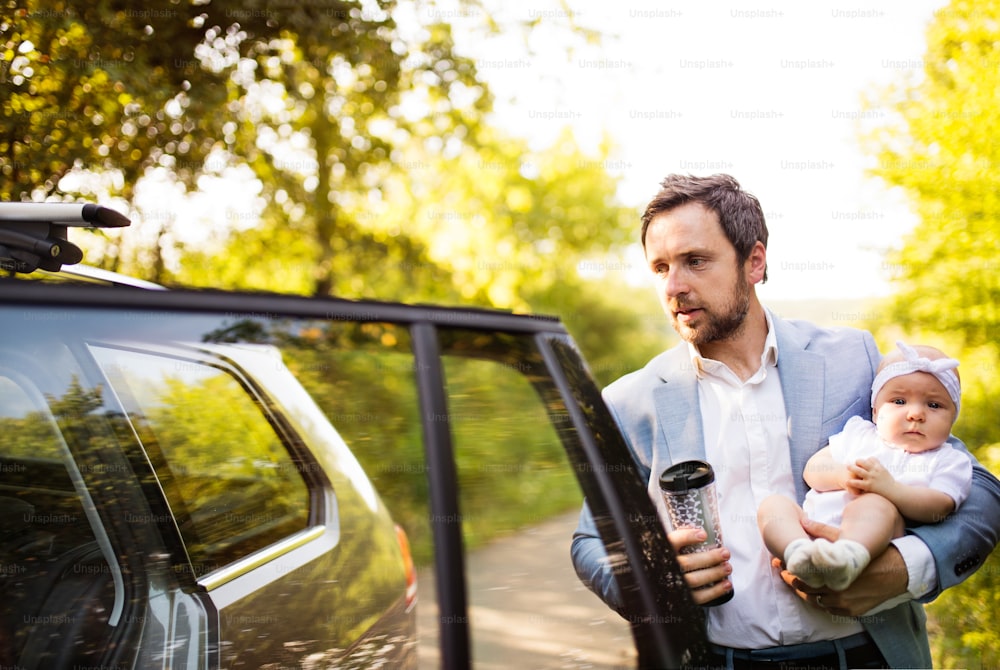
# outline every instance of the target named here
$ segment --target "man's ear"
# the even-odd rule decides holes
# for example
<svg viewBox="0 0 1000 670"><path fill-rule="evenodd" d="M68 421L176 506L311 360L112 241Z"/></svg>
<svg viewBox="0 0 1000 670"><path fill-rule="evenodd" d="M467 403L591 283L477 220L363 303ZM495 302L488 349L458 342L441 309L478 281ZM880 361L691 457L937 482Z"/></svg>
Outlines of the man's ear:
<svg viewBox="0 0 1000 670"><path fill-rule="evenodd" d="M751 251L745 265L748 275L748 280L751 285L762 282L765 275L766 267L766 249L762 242L757 241Z"/></svg>

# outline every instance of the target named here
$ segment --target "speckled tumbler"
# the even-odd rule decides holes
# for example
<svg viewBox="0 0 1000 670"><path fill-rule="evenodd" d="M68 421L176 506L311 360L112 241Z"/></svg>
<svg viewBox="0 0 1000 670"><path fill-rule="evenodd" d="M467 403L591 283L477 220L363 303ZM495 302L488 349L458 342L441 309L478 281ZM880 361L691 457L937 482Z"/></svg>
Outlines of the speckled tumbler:
<svg viewBox="0 0 1000 670"><path fill-rule="evenodd" d="M710 550L722 546L722 536L715 482L715 475L711 465L703 461L694 460L677 463L663 471L659 479L659 485L668 511L670 527L675 530L685 528L702 528L708 537L702 543L685 547L679 552L684 554ZM733 590L706 604L706 606L715 606L729 601L734 595Z"/></svg>

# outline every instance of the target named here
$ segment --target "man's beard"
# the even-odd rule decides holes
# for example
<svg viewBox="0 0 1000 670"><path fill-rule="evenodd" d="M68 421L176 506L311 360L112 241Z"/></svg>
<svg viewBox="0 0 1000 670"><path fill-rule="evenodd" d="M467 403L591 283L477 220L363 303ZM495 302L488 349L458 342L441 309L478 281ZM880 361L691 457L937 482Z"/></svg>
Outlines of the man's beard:
<svg viewBox="0 0 1000 670"><path fill-rule="evenodd" d="M671 314L674 328L684 340L697 346L721 341L732 338L739 334L745 326L750 304L751 286L741 274L736 280L730 301L724 307L722 312L718 314L704 310L705 322L694 328L680 324L676 316Z"/></svg>

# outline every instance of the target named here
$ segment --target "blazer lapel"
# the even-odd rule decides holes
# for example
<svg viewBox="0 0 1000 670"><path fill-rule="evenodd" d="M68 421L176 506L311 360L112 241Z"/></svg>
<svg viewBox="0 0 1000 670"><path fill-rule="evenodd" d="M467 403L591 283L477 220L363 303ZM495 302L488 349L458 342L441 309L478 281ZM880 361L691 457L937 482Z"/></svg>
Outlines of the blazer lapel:
<svg viewBox="0 0 1000 670"><path fill-rule="evenodd" d="M776 317L772 320L775 325L778 347L778 367L786 412L791 466L797 494L800 503L808 490L802 476L806 462L815 451L816 445L820 440L823 416L825 373L823 356L804 350L809 341L802 341L793 330L787 328L782 320Z"/></svg>
<svg viewBox="0 0 1000 670"><path fill-rule="evenodd" d="M680 345L670 350L661 362L658 372L665 383L652 390L661 439L665 441L669 463L706 458L698 394L697 379L692 369L692 363L686 346Z"/></svg>

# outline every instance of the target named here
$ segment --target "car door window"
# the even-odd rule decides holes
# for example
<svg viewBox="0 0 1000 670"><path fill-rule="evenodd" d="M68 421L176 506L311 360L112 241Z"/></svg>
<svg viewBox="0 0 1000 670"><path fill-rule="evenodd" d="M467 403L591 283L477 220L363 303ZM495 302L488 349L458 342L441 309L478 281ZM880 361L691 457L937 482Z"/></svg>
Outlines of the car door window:
<svg viewBox="0 0 1000 670"><path fill-rule="evenodd" d="M628 623L596 598L578 579L570 561L570 545L582 502L582 493L561 441L562 433L575 440L567 410L551 385L549 374L532 339L456 329L441 332L445 385L459 487L460 520L466 545L468 612L473 662L475 668L544 667L627 667L635 664L635 651Z"/></svg>
<svg viewBox="0 0 1000 670"><path fill-rule="evenodd" d="M179 526L196 577L240 559L309 526L309 490L292 457L257 400L231 371L205 361L157 355L111 347L91 346L91 350L123 402L146 448Z"/></svg>

